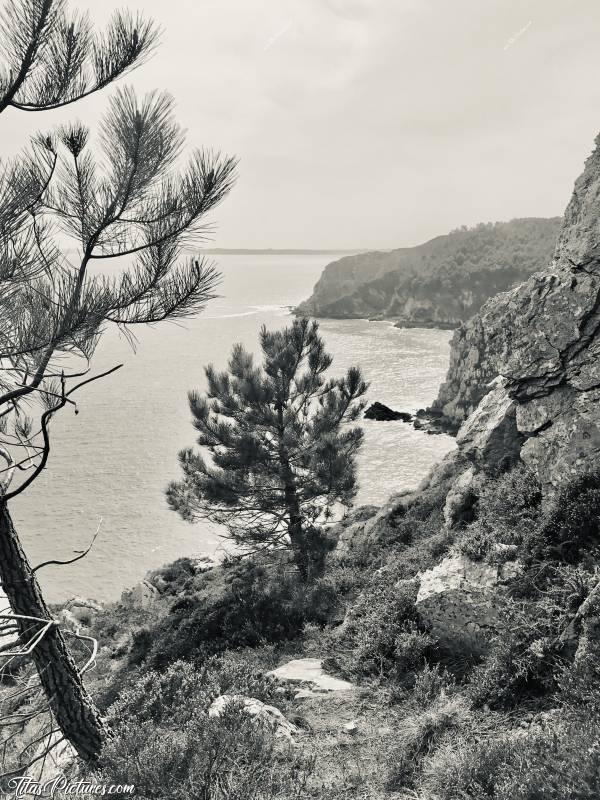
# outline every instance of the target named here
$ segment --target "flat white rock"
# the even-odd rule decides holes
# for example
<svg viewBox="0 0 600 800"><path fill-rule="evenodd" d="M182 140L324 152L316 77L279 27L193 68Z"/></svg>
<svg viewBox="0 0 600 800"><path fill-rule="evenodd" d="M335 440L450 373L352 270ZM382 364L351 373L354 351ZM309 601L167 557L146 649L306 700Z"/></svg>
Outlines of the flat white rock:
<svg viewBox="0 0 600 800"><path fill-rule="evenodd" d="M316 658L304 658L292 660L267 674L283 682L302 684L307 684L308 688L301 689L295 696L298 698L306 697L333 692L348 692L356 688L354 684L326 673L323 669L321 660Z"/></svg>

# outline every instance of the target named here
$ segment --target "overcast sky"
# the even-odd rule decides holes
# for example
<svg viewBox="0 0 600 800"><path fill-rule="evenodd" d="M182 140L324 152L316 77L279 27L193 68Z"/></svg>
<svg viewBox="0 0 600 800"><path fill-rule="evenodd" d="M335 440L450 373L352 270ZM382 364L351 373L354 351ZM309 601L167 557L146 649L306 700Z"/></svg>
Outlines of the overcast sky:
<svg viewBox="0 0 600 800"><path fill-rule="evenodd" d="M178 116L192 144L211 146L240 156L240 179L232 194L217 212L215 245L226 247L388 248L415 244L461 225L524 216L561 215L600 126L600 3L596 0L145 0L143 8L164 27L163 43L152 60L127 79L140 90L167 88L176 98ZM23 134L69 115L92 121L107 102L106 92L72 108L68 115L3 115L4 150L22 140ZM122 2L70 0L75 7L88 8L99 23Z"/></svg>

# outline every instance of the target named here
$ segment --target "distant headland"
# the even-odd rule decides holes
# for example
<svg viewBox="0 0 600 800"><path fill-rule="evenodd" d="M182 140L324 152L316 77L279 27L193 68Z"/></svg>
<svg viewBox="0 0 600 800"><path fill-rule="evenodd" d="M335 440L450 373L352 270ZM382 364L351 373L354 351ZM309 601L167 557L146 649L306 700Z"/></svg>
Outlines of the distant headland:
<svg viewBox="0 0 600 800"><path fill-rule="evenodd" d="M320 249L286 248L267 248L263 249L243 248L202 248L200 252L215 255L309 255L330 254L357 254L367 252L370 248L358 249L347 249L343 248L335 249L328 248Z"/></svg>

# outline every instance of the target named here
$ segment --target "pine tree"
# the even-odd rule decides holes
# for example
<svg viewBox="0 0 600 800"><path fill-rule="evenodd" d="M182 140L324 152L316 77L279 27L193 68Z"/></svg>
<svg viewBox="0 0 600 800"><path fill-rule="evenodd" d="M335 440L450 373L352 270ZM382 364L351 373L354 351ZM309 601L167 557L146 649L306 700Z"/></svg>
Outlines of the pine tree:
<svg viewBox="0 0 600 800"><path fill-rule="evenodd" d="M234 347L226 371L218 373L212 365L204 369L209 388L205 396L193 390L188 396L200 447L206 451L209 458L188 448L179 453L184 480L171 484L166 495L171 506L189 521L204 519L225 525L230 539L247 550L289 548L301 576L307 580L319 548L319 523L329 518L335 505L349 506L356 492L356 455L363 438L362 428L346 424L357 419L365 406L362 397L368 389L357 366L349 369L343 378L324 378L332 362L319 333L318 324L302 318L280 331L261 330L259 338L264 362L259 367L240 343Z"/></svg>
<svg viewBox="0 0 600 800"><path fill-rule="evenodd" d="M186 246L206 231L205 216L227 193L234 179L235 160L198 149L181 165L183 134L173 118L172 101L167 95L154 93L139 101L130 89L117 92L100 126L99 142L91 144L91 132L82 124L67 125L34 138L29 148L0 168L0 457L5 463L0 471L0 580L17 620L22 644L31 639L32 620L39 621L43 634L30 653L55 724L84 760L96 759L108 731L84 684L60 625L54 622L39 585L37 571L46 564L31 567L9 513L9 502L31 485L49 464L51 420L64 408L76 408L75 398L86 385L117 370L121 364L98 376L90 373L90 363L97 343L108 325L129 326L182 317L197 312L212 296L219 274L203 259L183 258ZM86 16L69 12L63 0L8 0L0 19L0 113L9 108L33 113L66 105L103 88L145 59L156 42L156 28L141 17L117 11L104 34L94 33ZM125 257L124 269L104 268ZM38 714L22 714L21 725ZM24 748L24 758L29 759L32 749Z"/></svg>

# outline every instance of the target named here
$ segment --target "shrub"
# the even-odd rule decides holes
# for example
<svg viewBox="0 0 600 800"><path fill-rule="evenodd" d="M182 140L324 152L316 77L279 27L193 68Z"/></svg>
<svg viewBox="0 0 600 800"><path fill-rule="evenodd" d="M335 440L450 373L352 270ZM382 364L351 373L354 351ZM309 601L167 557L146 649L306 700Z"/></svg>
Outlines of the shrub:
<svg viewBox="0 0 600 800"><path fill-rule="evenodd" d="M196 569L194 561L187 557L182 557L154 572L150 579L154 582L158 582L163 587L163 591L171 595L177 595L194 587L196 576Z"/></svg>
<svg viewBox="0 0 600 800"><path fill-rule="evenodd" d="M519 730L488 737L462 736L454 741L446 741L424 761L419 789L428 797L434 797L438 800L585 800L596 800L600 791L600 727L597 721L585 716L543 729L534 725L529 731Z"/></svg>
<svg viewBox="0 0 600 800"><path fill-rule="evenodd" d="M389 566L395 570L398 579L412 579L421 572L436 566L447 554L454 541L454 532L443 527L442 523L438 521L434 523L430 520L427 524L427 534L421 538L417 538L407 547L393 551L388 561Z"/></svg>
<svg viewBox="0 0 600 800"><path fill-rule="evenodd" d="M416 775L420 771L423 759L438 746L445 736L450 733L454 735L464 727L473 724L473 715L469 703L463 696L457 695L450 698L444 696L440 697L426 709L415 715L407 718L401 723L395 748L388 757L389 765L387 785L389 789L409 788L414 785Z"/></svg>
<svg viewBox="0 0 600 800"><path fill-rule="evenodd" d="M487 740L474 742L470 735L463 734L443 743L422 764L422 774L419 786L428 797L434 797L438 800L484 800L494 798L495 786L499 776L507 761L514 754L514 746L509 738Z"/></svg>
<svg viewBox="0 0 600 800"><path fill-rule="evenodd" d="M453 694L456 690L456 682L454 676L439 664L431 665L425 664L424 668L416 675L414 684L411 694L411 699L413 703L419 707L424 708L428 706L442 694L447 696Z"/></svg>
<svg viewBox="0 0 600 800"><path fill-rule="evenodd" d="M133 631L131 643L129 651L129 663L133 665L137 665L141 663L146 659L152 648L154 641L154 635L152 630L146 626L137 630Z"/></svg>
<svg viewBox="0 0 600 800"><path fill-rule="evenodd" d="M508 759L508 767L497 781L495 800L596 800L600 795L600 725L597 720L581 717L564 726L528 735L523 741L515 740L513 757Z"/></svg>
<svg viewBox="0 0 600 800"><path fill-rule="evenodd" d="M574 658L581 639L581 622L577 621L578 611L598 582L598 570L589 570L580 565L561 565L543 563L530 568L519 580L522 584L529 584L527 591L522 591L522 585L517 588L522 596L516 601L507 598L502 609L504 620L503 630L491 641L491 647L471 674L469 692L477 704L488 704L493 707L506 708L529 698L548 696L561 690L565 695L561 702L568 701L574 705L598 705L600 713L600 697L594 685L600 672L592 663L583 665L581 648L575 665Z"/></svg>
<svg viewBox="0 0 600 800"><path fill-rule="evenodd" d="M433 649L435 642L426 632L419 629L415 603L418 586L417 581L398 581L393 570L384 568L375 575L367 589L360 595L350 609L343 625L333 631L328 638L328 645L331 653L330 664L348 676L390 676L401 677L422 667L425 658Z"/></svg>
<svg viewBox="0 0 600 800"><path fill-rule="evenodd" d="M310 761L290 749L278 750L272 733L238 708L229 706L219 718L210 718L198 711L184 724L158 725L151 721L138 724L122 723L103 751L100 772L105 783L136 785L136 796L153 800L187 800L192 797L202 800L269 800L274 797L284 800L301 796L312 765Z"/></svg>
<svg viewBox="0 0 600 800"><path fill-rule="evenodd" d="M400 506L396 514L392 514L386 527L381 542L383 548L395 548L410 545L416 542L421 542L434 534L438 533L443 526L443 510L446 493L446 486L425 492L421 495L407 507Z"/></svg>
<svg viewBox="0 0 600 800"><path fill-rule="evenodd" d="M586 709L590 713L600 718L600 665L595 654L589 653L574 664L570 663L562 666L556 680L560 689L560 700L563 705L572 710Z"/></svg>
<svg viewBox="0 0 600 800"><path fill-rule="evenodd" d="M522 464L513 469L487 482L481 489L476 509L477 516L474 522L467 527L458 540L457 546L460 551L474 560L493 560L498 558L496 544L515 545L519 555L528 557L532 547L532 541L536 535L541 509L541 489L539 483L531 471Z"/></svg>
<svg viewBox="0 0 600 800"><path fill-rule="evenodd" d="M141 722L152 721L157 724L167 721L185 723L199 713L205 712L212 701L221 694L244 694L271 704L278 695L274 679L265 676L262 670L244 653L227 653L211 657L199 666L183 661L175 662L163 671L150 670L143 672L130 673L116 700L108 711L108 715L115 719L129 719Z"/></svg>
<svg viewBox="0 0 600 800"><path fill-rule="evenodd" d="M208 710L213 700L221 694L242 694L271 704L281 697L274 679L265 677L243 654L233 653L208 659L201 667L182 661L170 665L164 672L149 671L130 677L128 684L107 713L115 734L103 751L99 769L106 783L135 783L137 796L151 800L183 800L192 797L208 800L244 800L296 797L312 767L311 761L278 744L269 729L248 716L240 707L231 703L221 717L209 718Z"/></svg>
<svg viewBox="0 0 600 800"><path fill-rule="evenodd" d="M400 677L406 674L412 674L422 668L427 658L435 649L435 639L427 633L419 629L415 623L408 623L404 629L399 631L394 641L393 658L393 673Z"/></svg>
<svg viewBox="0 0 600 800"><path fill-rule="evenodd" d="M539 636L533 615L531 619L531 628L527 628L526 613L518 615L514 613L508 617L506 630L492 640L491 646L482 663L476 666L471 673L467 692L477 706L487 705L493 708L510 708L519 704L527 697L540 697L556 690L555 672L557 656L552 639Z"/></svg>
<svg viewBox="0 0 600 800"><path fill-rule="evenodd" d="M373 540L367 540L355 546L341 557L336 552L328 557L324 579L335 586L338 595L354 597L368 584L374 571L392 562L398 578L413 578L420 571L433 566L448 549L452 541L452 533L444 529L443 510L446 494L451 481L450 477L436 486L426 489L407 505L398 502L396 509L390 512L386 520L379 521ZM358 513L350 518L352 523L365 518L358 508ZM378 509L366 506L370 516L374 515Z"/></svg>
<svg viewBox="0 0 600 800"><path fill-rule="evenodd" d="M542 551L539 557L570 563L575 563L597 550L600 544L600 474L592 473L580 477L563 488L558 494L550 511L547 515L541 530L542 542Z"/></svg>
<svg viewBox="0 0 600 800"><path fill-rule="evenodd" d="M283 641L297 637L307 621L324 625L336 601L331 588L320 582L308 587L300 582L295 572L287 572L284 565L259 564L250 560L244 560L204 573L194 585L194 590L178 598L168 613L149 630L138 633L131 651L131 659L135 664L145 660L153 667L163 667L179 659L201 659L229 648L256 647L266 643Z"/></svg>

